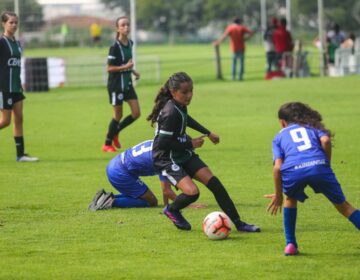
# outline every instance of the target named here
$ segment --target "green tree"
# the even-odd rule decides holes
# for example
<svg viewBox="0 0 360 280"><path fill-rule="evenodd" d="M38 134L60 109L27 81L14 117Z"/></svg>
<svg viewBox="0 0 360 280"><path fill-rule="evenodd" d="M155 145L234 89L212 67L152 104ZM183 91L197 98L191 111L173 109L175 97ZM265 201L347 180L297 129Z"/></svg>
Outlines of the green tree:
<svg viewBox="0 0 360 280"><path fill-rule="evenodd" d="M28 31L32 31L37 30L42 27L43 23L43 18L42 7L38 4L36 0L28 0L24 1L19 1L19 12L20 30L21 32ZM14 11L14 0L1 0L0 5L0 11Z"/></svg>

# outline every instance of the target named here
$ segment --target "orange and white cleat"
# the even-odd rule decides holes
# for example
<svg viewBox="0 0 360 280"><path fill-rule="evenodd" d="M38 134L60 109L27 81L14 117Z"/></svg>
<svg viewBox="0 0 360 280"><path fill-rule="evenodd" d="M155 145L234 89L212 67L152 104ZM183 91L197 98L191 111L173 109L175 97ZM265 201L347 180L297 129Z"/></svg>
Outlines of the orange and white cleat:
<svg viewBox="0 0 360 280"><path fill-rule="evenodd" d="M118 135L115 135L113 138L113 142L112 142L114 147L117 149L120 149L121 147L121 142L120 144Z"/></svg>
<svg viewBox="0 0 360 280"><path fill-rule="evenodd" d="M102 151L105 152L116 152L116 149L111 145L105 145L105 143L102 147Z"/></svg>

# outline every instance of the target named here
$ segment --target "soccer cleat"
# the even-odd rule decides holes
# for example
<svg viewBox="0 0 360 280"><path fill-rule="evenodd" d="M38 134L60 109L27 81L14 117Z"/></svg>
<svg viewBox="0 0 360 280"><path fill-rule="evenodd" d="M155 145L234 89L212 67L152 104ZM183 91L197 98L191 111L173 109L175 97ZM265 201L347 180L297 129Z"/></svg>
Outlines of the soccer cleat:
<svg viewBox="0 0 360 280"><path fill-rule="evenodd" d="M191 226L182 215L180 211L170 211L168 208L168 204L163 210L163 212L174 224L178 229L185 230L191 230Z"/></svg>
<svg viewBox="0 0 360 280"><path fill-rule="evenodd" d="M118 135L115 135L113 138L113 142L112 142L114 147L117 149L120 149L121 147L121 142L120 144Z"/></svg>
<svg viewBox="0 0 360 280"><path fill-rule="evenodd" d="M260 227L259 227L255 225L248 224L244 222L243 221L241 225L237 227L237 231L248 232L261 232Z"/></svg>
<svg viewBox="0 0 360 280"><path fill-rule="evenodd" d="M104 210L111 209L115 198L112 192L108 192L110 193L106 193L103 197L105 199L100 199L99 202L100 202L101 200L101 204L99 203L99 205L98 210Z"/></svg>
<svg viewBox="0 0 360 280"><path fill-rule="evenodd" d="M103 189L99 191L98 192L95 196L92 202L89 206L89 210L95 211L100 210L106 210L112 208L112 205L115 198L112 192L106 193Z"/></svg>
<svg viewBox="0 0 360 280"><path fill-rule="evenodd" d="M105 195L106 193L104 189L102 189L98 191L94 197L92 201L88 207L89 210L96 211L96 207L97 203L101 196Z"/></svg>
<svg viewBox="0 0 360 280"><path fill-rule="evenodd" d="M288 243L290 244L287 244L284 250L284 255L287 256L293 256L298 254L299 252L297 248L293 243Z"/></svg>
<svg viewBox="0 0 360 280"><path fill-rule="evenodd" d="M16 161L17 160L19 162L35 162L39 161L39 158L30 156L31 155L25 154L23 156L17 157Z"/></svg>
<svg viewBox="0 0 360 280"><path fill-rule="evenodd" d="M105 143L102 147L102 151L105 152L116 152L116 149L111 145L105 145Z"/></svg>

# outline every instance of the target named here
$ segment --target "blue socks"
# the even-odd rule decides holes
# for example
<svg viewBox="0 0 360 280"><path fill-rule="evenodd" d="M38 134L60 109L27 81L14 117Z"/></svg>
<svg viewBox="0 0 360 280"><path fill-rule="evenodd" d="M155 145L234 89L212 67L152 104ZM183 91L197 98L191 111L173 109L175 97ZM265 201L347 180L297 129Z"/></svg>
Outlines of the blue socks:
<svg viewBox="0 0 360 280"><path fill-rule="evenodd" d="M356 228L360 230L360 212L359 210L355 210L349 217L348 219L354 224Z"/></svg>
<svg viewBox="0 0 360 280"><path fill-rule="evenodd" d="M296 224L297 212L297 208L285 208L284 206L284 228L286 241L286 245L290 243L293 243L297 248L297 244L295 234Z"/></svg>
<svg viewBox="0 0 360 280"><path fill-rule="evenodd" d="M115 195L115 199L113 203L112 207L121 208L134 208L149 207L149 203L146 201L142 199L138 198L134 198L120 194L121 195Z"/></svg>

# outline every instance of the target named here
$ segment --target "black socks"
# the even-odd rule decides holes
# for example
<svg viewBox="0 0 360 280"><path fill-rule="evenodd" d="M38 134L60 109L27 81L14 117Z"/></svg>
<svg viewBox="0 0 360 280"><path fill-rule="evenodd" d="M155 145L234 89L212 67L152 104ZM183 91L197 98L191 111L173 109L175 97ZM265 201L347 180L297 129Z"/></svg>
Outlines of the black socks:
<svg viewBox="0 0 360 280"><path fill-rule="evenodd" d="M114 119L113 118L110 122L108 129L108 134L107 132L106 138L105 145L109 145L108 146L112 144L112 141L114 137L117 133L117 128L119 123Z"/></svg>
<svg viewBox="0 0 360 280"><path fill-rule="evenodd" d="M206 185L208 189L212 192L217 202L220 207L229 217L232 221L236 227L241 226L242 222L241 223L240 217L234 204L223 185L222 184L217 177L213 176L209 181L207 185Z"/></svg>
<svg viewBox="0 0 360 280"><path fill-rule="evenodd" d="M199 193L195 195L187 195L183 193L179 195L178 195L172 204L169 205L168 208L171 211L178 211L184 208L194 202L198 199L200 194Z"/></svg>
<svg viewBox="0 0 360 280"><path fill-rule="evenodd" d="M130 115L126 116L118 125L116 134L117 133L118 133L123 129L135 121L137 119L135 119Z"/></svg>
<svg viewBox="0 0 360 280"><path fill-rule="evenodd" d="M23 136L15 136L14 138L16 146L17 157L21 157L24 156L24 140Z"/></svg>

